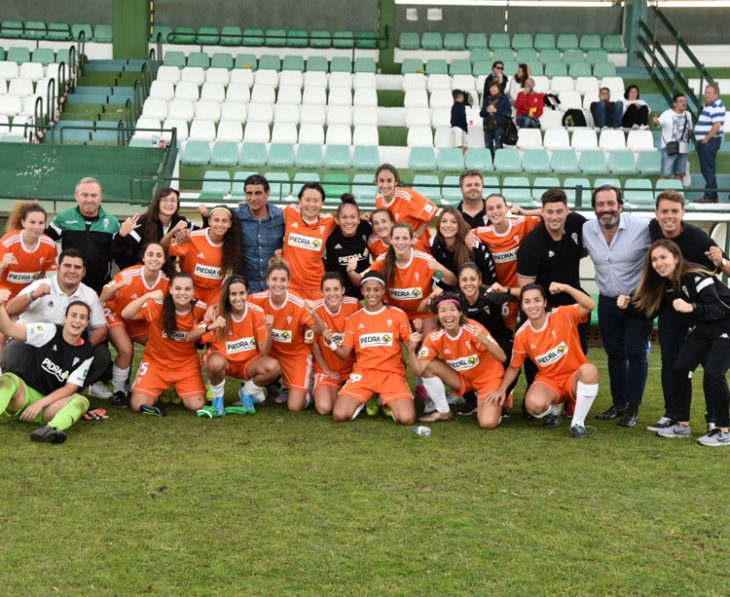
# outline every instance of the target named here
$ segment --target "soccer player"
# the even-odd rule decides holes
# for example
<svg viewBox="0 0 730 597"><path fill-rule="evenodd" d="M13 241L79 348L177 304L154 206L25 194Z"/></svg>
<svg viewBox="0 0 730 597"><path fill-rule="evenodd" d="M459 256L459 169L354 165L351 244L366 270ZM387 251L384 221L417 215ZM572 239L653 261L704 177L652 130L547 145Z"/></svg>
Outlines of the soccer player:
<svg viewBox="0 0 730 597"><path fill-rule="evenodd" d="M304 184L299 193L299 205L286 205L283 210L286 227L282 252L282 256L289 265L291 274L290 290L300 298L315 300L321 298L320 284L325 272L323 257L325 252L326 242L336 225L334 217L330 214L322 212L325 199L324 189L318 182Z"/></svg>
<svg viewBox="0 0 730 597"><path fill-rule="evenodd" d="M408 386L405 367L402 356L402 342L408 340L411 334L408 318L404 312L397 308L383 303L385 292L385 280L379 272L370 270L364 274L361 286L366 306L349 317L345 326L345 335L342 344L337 344L325 330L324 336L330 345L329 349L342 359L347 359L354 351L355 358L353 370L344 386L339 391L333 410L333 418L337 423L354 419L373 395L379 394L384 406L389 408L395 421L404 425L411 425L415 419L413 397Z"/></svg>
<svg viewBox="0 0 730 597"><path fill-rule="evenodd" d="M322 332L322 325L314 310L314 303L307 302L290 292L290 268L285 262L275 262L270 266L267 280L268 290L251 295L249 300L263 309L266 314L274 317L271 331L272 341L271 355L279 362L284 385L288 388L287 407L293 411L302 411L309 405L311 398L308 391L313 369L313 356L309 345L314 341L314 334Z"/></svg>
<svg viewBox="0 0 730 597"><path fill-rule="evenodd" d="M205 302L196 301L193 278L190 274L182 272L171 277L169 293L165 294L159 289L148 292L128 304L120 314L128 320L143 319L148 323L149 335L132 389L131 406L134 411L153 416L166 416L166 411L155 405L161 393L173 385L187 410L197 411L205 405L205 389L202 378L195 343L187 340L187 334L202 321L206 308ZM207 332L221 326L221 322L217 321L210 324L203 324Z"/></svg>
<svg viewBox="0 0 730 597"><path fill-rule="evenodd" d="M203 362L213 394L213 406L205 406L197 412L199 416L217 417L226 414L255 414L254 403L265 400L262 388L277 379L280 373L279 363L269 355L271 348L271 329L273 325L273 317L265 314L262 308L248 302L248 288L246 280L239 274L225 279L218 308L218 318L222 318L223 326L214 331L206 332L204 325L188 333L188 341L200 340L210 346L203 356ZM241 405L223 408L226 375L245 381L239 392Z"/></svg>
<svg viewBox="0 0 730 597"><path fill-rule="evenodd" d="M59 326L48 323L36 323L22 324L11 321L4 306L10 295L10 290L2 289L0 293L0 331L5 335L26 343L31 347L28 358L12 371L5 371L0 377L0 412L13 419L46 425L33 431L30 436L33 441L49 443L63 443L66 438L65 430L82 417L89 407L89 400L76 393L81 389L93 358L91 345L82 336L89 322L90 308L82 301L73 301L67 307L63 325Z"/></svg>
<svg viewBox="0 0 730 597"><path fill-rule="evenodd" d="M422 336L417 333L412 334L408 342L409 362L412 373L418 375L429 373L437 376L460 396L471 390L478 391L478 421L482 428L493 429L501 422L502 404L486 401L487 394L499 387L504 371L502 364L507 358L505 352L480 324L465 317L460 295L446 291L431 303L437 315L438 328L426 336L420 349L416 355L416 347ZM432 422L444 419L435 412L420 418L420 422Z"/></svg>
<svg viewBox="0 0 730 597"><path fill-rule="evenodd" d="M390 246L391 236L391 232L395 221L391 212L384 208L380 208L372 212L371 217L371 221L373 228L373 232L368 241L368 247L373 258L374 259L387 252Z"/></svg>
<svg viewBox="0 0 730 597"><path fill-rule="evenodd" d="M338 393L351 371L354 358L351 354L346 360L339 359L330 348L331 343L341 344L344 338L345 324L348 317L360 309L360 302L355 298L345 295L345 288L340 275L336 272L327 272L322 281L323 300L316 301L316 311L324 325L324 331L329 330L327 342L321 333L317 337L317 342L312 345L312 350L315 360L315 378L313 396L316 409L321 414L330 415Z"/></svg>
<svg viewBox="0 0 730 597"><path fill-rule="evenodd" d="M169 277L162 271L166 261L165 251L162 245L153 241L145 246L143 252L143 264L126 268L117 274L114 279L103 288L100 297L104 305L104 309L109 332L109 337L117 352L112 371L113 404L121 407L128 406L128 382L134 350L133 341L145 345L148 335L148 326L145 322L137 320L125 320L120 314L130 302L148 292L159 289L165 295L169 289Z"/></svg>
<svg viewBox="0 0 730 597"><path fill-rule="evenodd" d="M218 303L223 280L226 276L239 272L242 267L242 251L241 227L236 216L225 206L215 206L208 211L209 227L191 232L187 241L179 242L174 238L169 250L169 256L180 258L180 269L193 277L195 289L195 297L208 305L213 305Z"/></svg>
<svg viewBox="0 0 730 597"><path fill-rule="evenodd" d="M434 202L412 189L400 187L400 181L397 169L389 164L381 164L376 172L376 184L380 193L376 198L376 209L385 208L392 214L395 222L403 222L409 224L413 230L413 244L418 251L428 252L430 245L430 237L428 225L438 214L439 210Z"/></svg>
<svg viewBox="0 0 730 597"><path fill-rule="evenodd" d="M543 428L550 429L560 425L563 401L576 402L570 429L573 438L586 438L585 419L598 392L599 373L597 367L588 361L581 347L578 329L579 323L585 321L596 305L590 296L567 284L552 282L549 291L553 294L566 293L575 300L574 304L560 306L548 312L546 291L540 284L528 284L521 289L521 306L528 320L520 327L515 336L512 359L499 388L488 395L487 400L491 403L504 404L507 389L517 375L524 361L529 357L535 364L538 371L525 396L525 405L529 413L538 418L547 417Z"/></svg>

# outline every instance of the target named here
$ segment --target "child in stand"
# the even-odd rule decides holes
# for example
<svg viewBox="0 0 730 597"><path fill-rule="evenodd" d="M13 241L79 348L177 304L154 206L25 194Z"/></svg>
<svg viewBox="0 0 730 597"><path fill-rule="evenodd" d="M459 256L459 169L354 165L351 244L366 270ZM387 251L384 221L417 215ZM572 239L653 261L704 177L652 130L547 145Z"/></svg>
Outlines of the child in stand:
<svg viewBox="0 0 730 597"><path fill-rule="evenodd" d="M456 89L452 93L454 103L451 109L451 117L450 121L451 127L451 143L453 147L460 147L463 153L466 153L467 147L467 134L468 132L466 114L466 92Z"/></svg>

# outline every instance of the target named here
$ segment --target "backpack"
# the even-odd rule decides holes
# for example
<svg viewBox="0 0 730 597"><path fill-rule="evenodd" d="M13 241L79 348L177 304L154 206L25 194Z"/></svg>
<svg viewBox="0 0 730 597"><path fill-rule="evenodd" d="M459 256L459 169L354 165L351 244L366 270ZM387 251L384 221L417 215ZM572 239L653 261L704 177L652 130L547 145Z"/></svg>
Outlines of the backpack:
<svg viewBox="0 0 730 597"><path fill-rule="evenodd" d="M512 117L509 116L505 118L503 131L501 140L503 145L515 146L518 141L518 131L515 123Z"/></svg>
<svg viewBox="0 0 730 597"><path fill-rule="evenodd" d="M583 127L587 126L587 124L584 113L578 109L570 109L565 112L562 121L563 126L572 127Z"/></svg>

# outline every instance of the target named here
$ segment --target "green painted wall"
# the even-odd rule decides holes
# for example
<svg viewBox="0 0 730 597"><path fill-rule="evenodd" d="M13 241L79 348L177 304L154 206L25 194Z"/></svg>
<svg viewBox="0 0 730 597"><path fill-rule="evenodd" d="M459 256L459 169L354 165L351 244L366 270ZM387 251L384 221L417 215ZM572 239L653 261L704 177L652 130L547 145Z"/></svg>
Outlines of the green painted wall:
<svg viewBox="0 0 730 597"><path fill-rule="evenodd" d="M150 33L150 15L149 0L113 0L113 18L112 22L113 36L113 58L132 58L143 59L147 57L148 40Z"/></svg>

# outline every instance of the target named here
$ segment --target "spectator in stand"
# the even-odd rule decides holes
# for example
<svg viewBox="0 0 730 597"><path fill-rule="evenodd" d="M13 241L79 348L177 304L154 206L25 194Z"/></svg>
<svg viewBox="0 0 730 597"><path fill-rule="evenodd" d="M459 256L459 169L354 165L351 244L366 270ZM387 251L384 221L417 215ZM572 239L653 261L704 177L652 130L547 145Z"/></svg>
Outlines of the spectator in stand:
<svg viewBox="0 0 730 597"><path fill-rule="evenodd" d="M484 96L483 102L480 115L483 119L483 127L486 147L491 151L493 158L497 149L502 148L502 137L505 119L511 115L511 107L508 99L503 92L499 84L495 79L488 86L488 92Z"/></svg>
<svg viewBox="0 0 730 597"><path fill-rule="evenodd" d="M637 85L630 85L624 92L623 112L622 121L622 127L636 129L648 126L648 117L650 110L649 106L644 100L640 99L640 91Z"/></svg>
<svg viewBox="0 0 730 597"><path fill-rule="evenodd" d="M508 96L511 103L515 102L520 92L524 91L524 83L531 75L531 68L526 64L523 63L518 65L518 69L516 74L509 83L508 88Z"/></svg>
<svg viewBox="0 0 730 597"><path fill-rule="evenodd" d="M719 96L719 86L715 83L706 85L705 96L706 104L698 118L695 128L695 143L700 162L701 171L706 183L704 197L696 201L702 203L716 203L718 199L716 174L715 176L716 159L724 134L723 127L726 113L724 104Z"/></svg>
<svg viewBox="0 0 730 597"><path fill-rule="evenodd" d="M483 96L486 96L489 92L489 86L492 81L497 81L500 86L501 91L505 93L508 82L508 77L504 73L504 65L502 61L494 61L491 74L486 77L483 92Z"/></svg>
<svg viewBox="0 0 730 597"><path fill-rule="evenodd" d="M464 154L467 149L467 137L468 131L466 115L466 92L457 89L452 92L454 103L451 109L451 117L450 121L451 127L451 143L452 147L457 147L461 148Z"/></svg>
<svg viewBox="0 0 730 597"><path fill-rule="evenodd" d="M516 116L516 123L519 128L540 128L540 124L539 119L543 111L545 94L535 92L534 89L535 84L533 79L529 77L524 81L524 91L519 93L515 102Z"/></svg>
<svg viewBox="0 0 730 597"><path fill-rule="evenodd" d="M662 154L661 171L661 178L668 178L672 176L681 181L686 173L689 147L689 139L693 124L691 114L687 109L687 101L684 94L678 93L673 96L672 108L666 110L658 117L654 115L653 120L654 124L661 127L661 150ZM677 152L670 155L666 145L671 142L677 142Z"/></svg>
<svg viewBox="0 0 730 597"><path fill-rule="evenodd" d="M604 128L608 127L615 128L620 128L622 123L623 111L623 103L620 101L614 102L610 101L610 90L606 87L602 87L599 91L599 101L591 103L590 110L593 116L596 128Z"/></svg>

